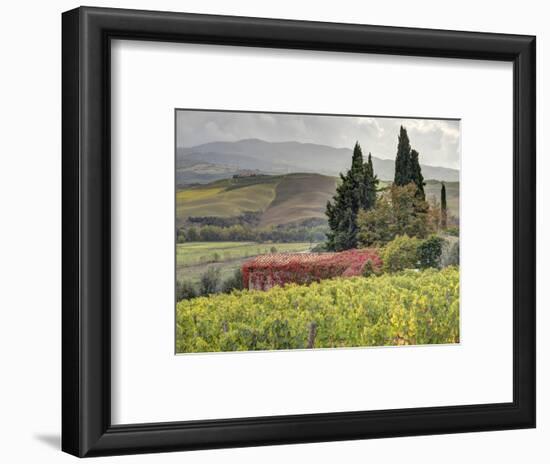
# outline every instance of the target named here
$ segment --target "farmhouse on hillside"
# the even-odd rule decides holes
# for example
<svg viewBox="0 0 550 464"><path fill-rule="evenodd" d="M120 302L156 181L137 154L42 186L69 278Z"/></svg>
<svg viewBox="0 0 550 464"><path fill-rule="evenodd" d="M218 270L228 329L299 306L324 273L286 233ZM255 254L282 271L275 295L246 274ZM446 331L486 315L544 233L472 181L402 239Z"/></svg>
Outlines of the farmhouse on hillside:
<svg viewBox="0 0 550 464"><path fill-rule="evenodd" d="M361 275L366 264L369 260L375 270L381 266L381 261L377 253L370 249L355 249L341 252L325 253L280 253L261 255L248 260L242 265L243 283L245 288L253 290L267 290L276 285L284 285L290 283L305 284L335 277L348 277Z"/></svg>

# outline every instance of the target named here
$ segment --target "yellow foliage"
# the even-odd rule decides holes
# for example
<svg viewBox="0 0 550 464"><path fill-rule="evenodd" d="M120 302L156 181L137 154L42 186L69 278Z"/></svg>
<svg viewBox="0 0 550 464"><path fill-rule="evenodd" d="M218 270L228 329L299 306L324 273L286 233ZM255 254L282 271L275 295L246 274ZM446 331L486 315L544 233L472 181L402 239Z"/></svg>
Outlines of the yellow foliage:
<svg viewBox="0 0 550 464"><path fill-rule="evenodd" d="M268 291L235 291L231 294L213 295L179 302L176 311L177 334L176 341L177 352L235 351L291 349L306 348L311 325L316 323L315 348L457 343L459 339L459 268L449 267L442 270L430 269L418 272L412 270L378 276L329 279L308 286L291 284L284 287L275 287Z"/></svg>

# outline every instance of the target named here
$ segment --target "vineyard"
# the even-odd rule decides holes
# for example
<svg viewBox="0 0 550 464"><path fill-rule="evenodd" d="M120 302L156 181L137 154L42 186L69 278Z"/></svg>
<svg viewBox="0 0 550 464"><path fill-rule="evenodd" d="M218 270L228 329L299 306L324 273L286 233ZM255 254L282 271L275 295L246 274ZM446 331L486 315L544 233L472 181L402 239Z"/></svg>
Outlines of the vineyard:
<svg viewBox="0 0 550 464"><path fill-rule="evenodd" d="M459 267L451 266L441 270L429 269L421 271L410 270L377 276L328 279L306 285L289 284L282 287L276 286L267 291L245 290L180 301L177 305L176 320L176 348L178 353L231 351L380 346L459 343Z"/></svg>

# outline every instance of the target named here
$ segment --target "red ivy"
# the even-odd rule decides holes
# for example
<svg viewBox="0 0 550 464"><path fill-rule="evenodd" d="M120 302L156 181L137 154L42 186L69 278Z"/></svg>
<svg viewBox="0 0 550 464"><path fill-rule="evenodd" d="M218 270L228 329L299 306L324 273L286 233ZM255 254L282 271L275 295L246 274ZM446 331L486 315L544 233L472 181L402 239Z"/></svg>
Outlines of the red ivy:
<svg viewBox="0 0 550 464"><path fill-rule="evenodd" d="M243 283L244 287L265 290L277 285L283 285L289 283L307 284L313 282L340 276L347 277L361 275L365 264L370 260L374 270L380 269L382 262L377 252L372 249L355 249L336 253L313 253L295 254L285 253L264 255L253 258L247 261L242 265Z"/></svg>

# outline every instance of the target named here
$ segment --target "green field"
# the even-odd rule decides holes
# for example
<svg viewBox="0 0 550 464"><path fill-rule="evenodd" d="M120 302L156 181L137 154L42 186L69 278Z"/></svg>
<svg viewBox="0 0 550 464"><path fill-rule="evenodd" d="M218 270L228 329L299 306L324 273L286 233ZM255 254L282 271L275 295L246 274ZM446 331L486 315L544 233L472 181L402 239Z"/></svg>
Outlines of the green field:
<svg viewBox="0 0 550 464"><path fill-rule="evenodd" d="M176 216L179 223L183 222L188 216L214 216L227 217L236 216L248 211L264 211L275 198L275 189L276 183L272 181L267 183L248 186L244 186L238 189L215 185L209 185L205 187L195 187L188 189L178 191L176 195Z"/></svg>
<svg viewBox="0 0 550 464"><path fill-rule="evenodd" d="M191 242L176 245L176 276L178 280L190 280L196 283L209 266L220 267L222 279L226 279L247 259L251 257L272 252L272 248L277 252L300 252L309 251L312 245L308 243L279 243L263 244L252 242Z"/></svg>
<svg viewBox="0 0 550 464"><path fill-rule="evenodd" d="M260 227L273 226L315 218L324 220L327 201L331 199L336 190L337 178L318 174L306 173L271 176L267 175L219 180L208 184L193 186L179 189L176 194L176 219L178 227L182 227L189 216L205 216L230 217L238 216L246 212L261 212ZM459 182L446 182L448 214L459 217ZM436 198L439 202L441 185L439 181L427 180L425 190L427 199ZM387 187L388 182L380 182L379 188Z"/></svg>

